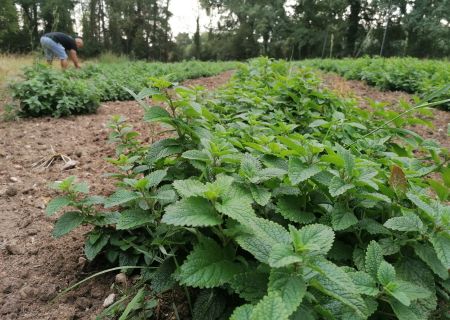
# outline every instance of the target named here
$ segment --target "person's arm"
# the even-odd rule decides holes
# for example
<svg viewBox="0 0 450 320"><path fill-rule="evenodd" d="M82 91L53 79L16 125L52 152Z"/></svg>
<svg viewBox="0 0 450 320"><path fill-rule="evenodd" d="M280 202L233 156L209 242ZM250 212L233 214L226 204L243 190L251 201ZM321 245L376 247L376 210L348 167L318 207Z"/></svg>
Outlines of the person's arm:
<svg viewBox="0 0 450 320"><path fill-rule="evenodd" d="M70 58L73 62L76 68L80 68L82 66L80 66L76 51L72 49L72 50L69 51L69 56Z"/></svg>

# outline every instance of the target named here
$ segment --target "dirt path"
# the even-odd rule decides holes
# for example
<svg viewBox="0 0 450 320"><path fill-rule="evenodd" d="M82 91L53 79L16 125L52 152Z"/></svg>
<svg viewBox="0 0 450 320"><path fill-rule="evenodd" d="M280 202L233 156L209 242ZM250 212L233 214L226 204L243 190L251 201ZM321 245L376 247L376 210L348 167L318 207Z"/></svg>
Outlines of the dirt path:
<svg viewBox="0 0 450 320"><path fill-rule="evenodd" d="M104 159L114 155L114 147L107 142L109 130L105 127L112 114L123 114L141 135L142 141L150 141L150 137L159 129L142 122L143 110L134 102L114 102L104 104L100 107L97 114L58 119L48 118L27 119L14 122L0 122L0 319L59 319L93 319L101 309L103 301L111 292L110 286L113 280L110 275L80 288L53 304L48 303L57 293L77 281L86 277L90 271L83 254L83 235L87 230L80 229L60 239L51 238L51 232L55 219L46 217L44 211L46 204L56 193L47 187L52 181L61 180L72 175L90 183L92 191L97 194L110 194L112 181L102 176L111 169ZM49 155L51 146L58 152L66 154L79 163L76 168L62 172L58 164L46 171L40 172L32 169L31 165L42 157ZM227 82L233 72L226 72L217 76L186 81L182 85L189 86L201 85L209 89L213 89Z"/></svg>
<svg viewBox="0 0 450 320"><path fill-rule="evenodd" d="M412 102L412 95L403 92L393 91L381 91L361 81L351 80L347 80L335 74L327 73L320 73L325 86L335 91L342 96L356 98L359 103L359 106L365 108L370 106L369 99L380 102L384 102L393 107L397 106L401 100ZM426 126L418 125L409 128L427 139L433 139L437 141L443 146L450 150L450 139L447 134L447 127L450 122L450 111L446 111L432 108L433 117L430 119L435 127L431 128Z"/></svg>

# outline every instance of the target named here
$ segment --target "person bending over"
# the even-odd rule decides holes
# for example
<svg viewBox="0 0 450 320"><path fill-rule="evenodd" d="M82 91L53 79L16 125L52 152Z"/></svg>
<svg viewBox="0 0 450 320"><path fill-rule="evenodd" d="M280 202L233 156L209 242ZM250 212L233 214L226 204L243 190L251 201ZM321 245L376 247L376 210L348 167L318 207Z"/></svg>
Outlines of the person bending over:
<svg viewBox="0 0 450 320"><path fill-rule="evenodd" d="M78 37L72 38L72 37L60 32L53 32L44 34L41 38L40 42L44 50L47 62L52 65L53 58L56 57L60 60L62 69L66 69L68 65L68 57L72 60L76 68L80 68L80 66L77 54L78 49L83 48L83 42L82 38Z"/></svg>

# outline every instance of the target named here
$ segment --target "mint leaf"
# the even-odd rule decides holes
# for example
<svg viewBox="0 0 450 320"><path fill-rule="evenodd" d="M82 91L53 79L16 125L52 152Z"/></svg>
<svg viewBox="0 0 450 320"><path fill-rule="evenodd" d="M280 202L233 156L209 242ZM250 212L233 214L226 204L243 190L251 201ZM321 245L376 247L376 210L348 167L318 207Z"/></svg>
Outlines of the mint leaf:
<svg viewBox="0 0 450 320"><path fill-rule="evenodd" d="M268 291L270 295L270 293L275 292L280 295L285 306L285 310L289 316L298 308L301 303L306 292L306 287L303 277L287 269L272 269L269 279Z"/></svg>
<svg viewBox="0 0 450 320"><path fill-rule="evenodd" d="M299 223L304 224L312 223L315 219L315 215L310 212L306 212L301 209L301 201L299 197L293 196L285 196L280 198L277 204L277 209L276 207L277 212L281 214L285 218L290 221Z"/></svg>
<svg viewBox="0 0 450 320"><path fill-rule="evenodd" d="M328 184L329 191L331 196L336 197L337 197L345 193L349 190L353 189L356 185L349 183L347 183L339 177L335 176L332 179Z"/></svg>
<svg viewBox="0 0 450 320"><path fill-rule="evenodd" d="M144 120L144 121L151 122L157 122L171 117L169 113L164 109L162 107L154 106L155 107L147 108L145 109Z"/></svg>
<svg viewBox="0 0 450 320"><path fill-rule="evenodd" d="M46 208L46 214L47 216L51 216L53 215L63 208L67 206L71 203L71 201L68 197L64 196L60 196L53 199L49 202Z"/></svg>
<svg viewBox="0 0 450 320"><path fill-rule="evenodd" d="M253 306L249 304L245 304L247 305L243 305L235 309L233 313L230 318L230 320L249 320L251 319L251 315L253 311Z"/></svg>
<svg viewBox="0 0 450 320"><path fill-rule="evenodd" d="M378 243L377 242L372 240L369 244L366 251L365 262L365 264L366 272L370 275L375 279L379 278L378 277L378 271L380 264L384 261L383 259L383 255L382 250Z"/></svg>
<svg viewBox="0 0 450 320"><path fill-rule="evenodd" d="M289 159L289 164L288 175L290 180L293 185L296 185L308 179L321 172L321 168L317 165L311 165L303 164L299 158L294 157Z"/></svg>
<svg viewBox="0 0 450 320"><path fill-rule="evenodd" d="M362 294L370 296L377 296L379 292L377 285L374 279L368 274L364 272L360 271L356 272L350 273L349 274L359 293Z"/></svg>
<svg viewBox="0 0 450 320"><path fill-rule="evenodd" d="M90 261L92 261L101 251L106 245L108 242L110 237L108 234L104 234L92 233L86 238L85 243L85 252L86 258Z"/></svg>
<svg viewBox="0 0 450 320"><path fill-rule="evenodd" d="M424 227L423 223L419 217L417 215L413 214L409 214L399 217L397 217L391 218L384 223L384 226L392 230L405 231L413 231L422 232L424 231Z"/></svg>
<svg viewBox="0 0 450 320"><path fill-rule="evenodd" d="M194 287L205 288L209 288L218 287L230 281L233 276L239 272L240 268L239 264L233 262L234 258L233 249L220 247L213 239L203 238L194 248L181 266L178 276L180 284Z"/></svg>
<svg viewBox="0 0 450 320"><path fill-rule="evenodd" d="M450 269L450 235L443 232L433 234L430 238L430 241L432 244L435 250L437 256L444 266L445 268Z"/></svg>
<svg viewBox="0 0 450 320"><path fill-rule="evenodd" d="M116 229L121 230L131 229L140 226L150 223L154 221L154 216L149 212L144 210L136 209L128 210L123 211L120 215L119 220L116 226Z"/></svg>
<svg viewBox="0 0 450 320"><path fill-rule="evenodd" d="M167 174L167 170L157 170L150 173L150 174L146 176L147 181L147 188L151 188L156 186L159 185L166 176Z"/></svg>
<svg viewBox="0 0 450 320"><path fill-rule="evenodd" d="M336 231L344 230L358 223L358 220L356 216L348 209L342 206L336 206L332 211L331 216L333 229Z"/></svg>
<svg viewBox="0 0 450 320"><path fill-rule="evenodd" d="M66 212L59 218L55 225L52 233L54 237L58 238L68 233L83 223L84 217L81 213L82 212Z"/></svg>
<svg viewBox="0 0 450 320"><path fill-rule="evenodd" d="M177 180L173 182L173 185L175 189L178 193L180 195L183 197L200 196L206 191L205 185L199 181L191 179L186 179L188 180Z"/></svg>
<svg viewBox="0 0 450 320"><path fill-rule="evenodd" d="M279 293L275 292L269 292L269 294L262 299L254 308L250 318L250 320L288 320L289 314L286 309L286 307Z"/></svg>
<svg viewBox="0 0 450 320"><path fill-rule="evenodd" d="M439 276L441 279L446 280L449 278L449 274L448 270L439 259L434 249L430 245L417 243L414 247L415 252L419 258L427 264L435 274Z"/></svg>
<svg viewBox="0 0 450 320"><path fill-rule="evenodd" d="M255 202L262 206L266 206L269 202L272 195L272 194L268 189L258 185L251 185L250 188L251 193L253 198Z"/></svg>
<svg viewBox="0 0 450 320"><path fill-rule="evenodd" d="M276 268L280 268L292 264L302 262L303 260L299 255L293 252L292 244L277 244L272 247L269 258L268 262L271 267Z"/></svg>
<svg viewBox="0 0 450 320"><path fill-rule="evenodd" d="M334 234L333 230L329 227L321 224L311 224L313 225L308 225L298 230L291 226L290 227L290 231L291 235L296 251L302 252L306 252L312 255L326 255L331 248L333 244L334 240Z"/></svg>
<svg viewBox="0 0 450 320"><path fill-rule="evenodd" d="M139 193L124 189L120 189L106 199L104 204L105 208L108 208L127 203L128 202L138 199L140 197Z"/></svg>
<svg viewBox="0 0 450 320"><path fill-rule="evenodd" d="M395 280L396 276L396 272L393 266L385 261L382 261L379 266L377 273L377 277L379 282L384 286L386 286L391 282Z"/></svg>
<svg viewBox="0 0 450 320"><path fill-rule="evenodd" d="M189 198L185 198L165 208L165 213L162 219L162 222L168 224L178 226L192 226L201 227L218 225L222 223L222 218L217 213L212 204L206 199L198 197L191 197Z"/></svg>

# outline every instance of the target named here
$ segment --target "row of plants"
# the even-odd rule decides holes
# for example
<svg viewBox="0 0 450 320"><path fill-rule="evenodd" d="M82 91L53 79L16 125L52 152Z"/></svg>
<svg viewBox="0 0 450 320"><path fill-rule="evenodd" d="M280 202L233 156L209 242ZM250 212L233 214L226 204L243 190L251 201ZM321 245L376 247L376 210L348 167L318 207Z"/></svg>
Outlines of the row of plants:
<svg viewBox="0 0 450 320"><path fill-rule="evenodd" d="M335 59L320 59L308 60L301 63L303 64L316 67L326 71L338 73L348 79L365 81L370 85L375 86L383 90L395 90L408 92L425 96L442 89L442 91L433 98L437 101L450 98L450 62L446 61L430 60L422 60L414 58L376 58L364 57L366 58L352 59L348 58L339 60ZM445 108L450 109L450 104L445 104Z"/></svg>
<svg viewBox="0 0 450 320"><path fill-rule="evenodd" d="M43 64L37 64L24 70L24 80L10 84L12 95L17 102L20 115L33 117L50 115L56 117L85 113L93 113L98 107L100 102L122 100L131 100L132 96L124 87L134 91L140 91L148 86L149 77L160 77L165 76L169 81L176 82L188 79L214 75L235 67L236 63L230 62L206 62L191 61L171 64L162 63L126 62L111 64L104 63L87 65L81 70L73 69L62 72Z"/></svg>
<svg viewBox="0 0 450 320"><path fill-rule="evenodd" d="M148 146L139 141L139 136L121 116L114 117L110 123L111 139L117 146L117 156L108 160L118 169L109 175L115 180L116 191L107 197L90 194L88 185L71 177L52 186L62 194L48 203L47 214L52 215L63 209L64 213L56 222L53 234L59 238L81 225L94 226L86 236L85 253L89 260L97 259L129 272L134 266L143 268L137 285L101 314L107 319L148 319L158 308L160 294L172 290L185 293L192 319L272 320L295 319L393 319L409 320L450 318L450 208L445 202L449 196L450 178L449 153L434 141L426 140L402 127L417 120L411 112L386 125L395 112L376 104L373 112L357 108L353 102L338 98L320 86L316 75L309 70L296 68L284 61L257 59L239 68L229 85L210 95L198 88L175 87L174 91L166 90L174 84L165 80L154 80L151 89L135 95L145 110L144 121L164 124L173 135ZM146 105L145 96L167 103L167 108Z"/></svg>

